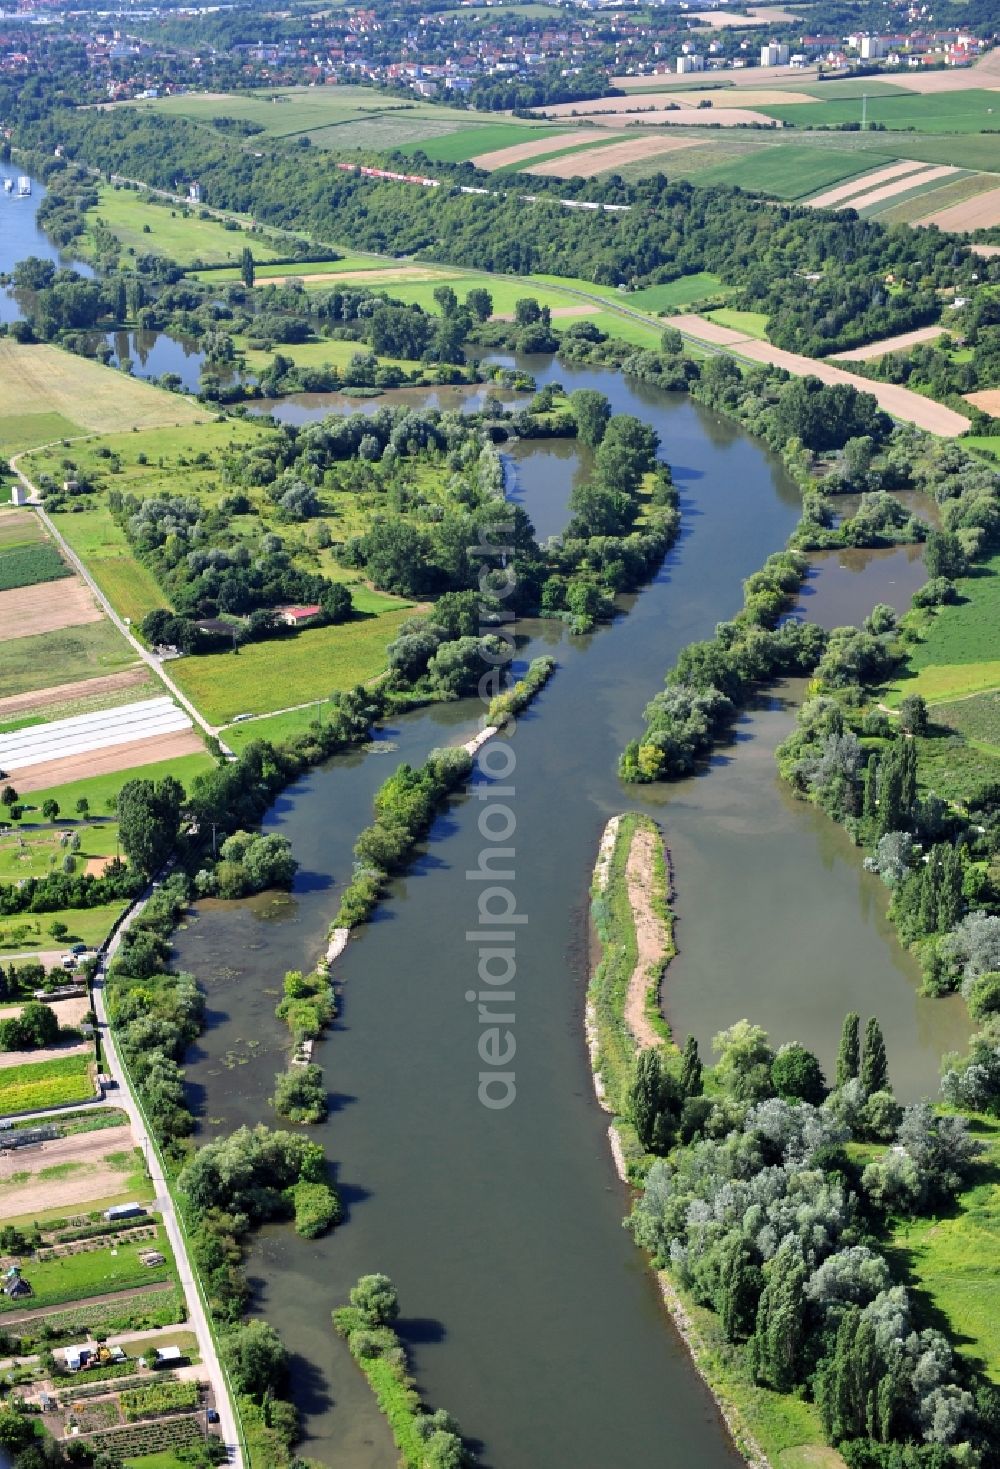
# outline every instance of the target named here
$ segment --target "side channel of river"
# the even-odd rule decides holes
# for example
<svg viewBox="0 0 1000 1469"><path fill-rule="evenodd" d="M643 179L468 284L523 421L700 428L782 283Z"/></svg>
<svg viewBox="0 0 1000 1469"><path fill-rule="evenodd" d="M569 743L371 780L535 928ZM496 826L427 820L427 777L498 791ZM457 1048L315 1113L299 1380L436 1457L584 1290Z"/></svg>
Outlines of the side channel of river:
<svg viewBox="0 0 1000 1469"><path fill-rule="evenodd" d="M799 1037L831 1064L843 1011L853 1006L880 1016L898 1089L909 1097L934 1088L939 1054L961 1038L962 1015L916 998L917 975L887 926L885 891L834 827L778 789L770 753L792 718L785 695L763 701L705 775L671 789L623 789L615 774L617 756L678 650L738 607L740 581L783 543L798 515L797 494L778 463L738 430L693 404L598 371L576 372L544 361L530 364L540 378L596 387L657 426L682 496L683 534L658 576L610 627L578 640L553 623L525 624L522 657L553 650L560 670L514 735L513 792L496 792L515 812L514 887L526 922L518 931L516 1102L495 1112L477 1102L479 1021L465 994L476 984L476 948L468 941L481 885L465 878L489 843L477 827L488 789L479 784L435 825L426 853L337 966L344 985L342 1017L317 1054L332 1092L331 1120L315 1134L336 1162L349 1219L327 1240L306 1244L285 1228L266 1231L253 1250L258 1305L294 1351L308 1456L352 1469L389 1469L395 1454L358 1374L329 1327L329 1312L363 1270L384 1269L398 1282L419 1386L432 1404L450 1408L496 1469L536 1469L536 1465L731 1466L736 1457L664 1314L646 1266L620 1225L628 1200L610 1170L603 1117L594 1103L581 1030L587 949L587 888L600 828L613 811L637 804L663 821L677 864L681 954L667 981L666 1013L702 1040L744 1014L766 1023L776 1042ZM372 751L335 760L284 793L267 824L288 836L303 866L291 899L201 905L178 941L178 962L207 986L210 1023L187 1073L205 1131L273 1118L267 1100L287 1046L273 1013L282 972L315 959L377 786L399 759L420 760L431 745L462 739L481 713L473 702L417 713L384 732ZM561 445L522 446L515 491L539 525L558 524L577 463Z"/></svg>

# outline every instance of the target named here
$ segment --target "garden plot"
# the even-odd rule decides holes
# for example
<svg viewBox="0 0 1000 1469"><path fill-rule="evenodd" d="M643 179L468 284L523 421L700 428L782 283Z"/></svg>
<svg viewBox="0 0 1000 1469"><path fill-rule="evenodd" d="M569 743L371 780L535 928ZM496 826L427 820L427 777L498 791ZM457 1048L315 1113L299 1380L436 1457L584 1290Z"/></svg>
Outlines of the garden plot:
<svg viewBox="0 0 1000 1469"><path fill-rule="evenodd" d="M191 730L192 722L185 712L166 696L34 726L0 737L0 766L12 772L78 756L89 752Z"/></svg>
<svg viewBox="0 0 1000 1469"><path fill-rule="evenodd" d="M55 631L64 628L102 621L103 614L83 581L75 577L0 592L0 625L3 629L5 640Z"/></svg>
<svg viewBox="0 0 1000 1469"><path fill-rule="evenodd" d="M113 1195L123 1186L128 1174L138 1166L133 1153L134 1141L130 1127L124 1126L51 1140L32 1148L26 1148L0 1155L0 1207L7 1217L16 1217L56 1208L71 1208Z"/></svg>

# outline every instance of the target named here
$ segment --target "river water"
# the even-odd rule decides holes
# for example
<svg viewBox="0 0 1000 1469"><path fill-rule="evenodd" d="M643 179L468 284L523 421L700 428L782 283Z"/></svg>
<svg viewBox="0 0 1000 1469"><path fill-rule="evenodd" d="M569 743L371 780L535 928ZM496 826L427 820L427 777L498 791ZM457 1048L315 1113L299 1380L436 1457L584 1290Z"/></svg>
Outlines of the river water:
<svg viewBox="0 0 1000 1469"><path fill-rule="evenodd" d="M897 946L886 917L886 892L832 822L788 796L775 779L773 746L791 726L794 687L762 700L704 774L671 788L623 788L615 761L678 651L739 607L739 582L784 542L798 515L798 495L777 461L736 428L693 403L603 372L540 361L530 364L539 379L596 387L658 428L682 498L682 536L654 581L594 636L573 639L559 623L524 623L521 658L552 650L560 669L513 736L514 887L526 922L518 930L515 1014L517 1098L509 1109L491 1112L477 1101L479 1020L465 997L475 983L477 883L465 879L489 843L477 827L487 790L479 783L435 824L426 852L338 963L343 1014L317 1054L332 1092L331 1119L314 1133L335 1163L349 1219L327 1239L307 1244L285 1227L264 1231L250 1257L259 1307L294 1351L308 1457L354 1469L390 1469L396 1454L358 1371L330 1330L329 1314L361 1272L384 1269L398 1284L418 1386L429 1402L450 1408L496 1469L536 1469L537 1464L731 1467L738 1460L661 1307L651 1275L620 1224L629 1200L610 1169L604 1116L595 1104L581 1028L588 959L588 887L600 830L613 812L639 806L661 820L676 863L679 957L669 971L664 1006L680 1037L690 1029L707 1049L713 1032L745 1015L766 1024L775 1043L800 1038L831 1068L845 1010L879 1016L900 1096L933 1091L940 1052L962 1042L963 1011L916 998L917 970ZM376 788L399 760L420 761L431 746L467 737L482 711L471 701L413 714L382 733L371 751L338 758L286 791L265 823L288 836L302 865L292 897L200 906L178 941L178 962L207 986L209 1022L187 1076L206 1132L274 1117L267 1100L287 1053L287 1035L272 1015L284 970L316 959ZM510 473L518 495L542 532L560 527L579 462L565 444L521 445ZM870 608L837 593L835 621L856 620ZM808 601L820 599L833 559L818 557ZM886 601L882 577L874 577L861 596Z"/></svg>

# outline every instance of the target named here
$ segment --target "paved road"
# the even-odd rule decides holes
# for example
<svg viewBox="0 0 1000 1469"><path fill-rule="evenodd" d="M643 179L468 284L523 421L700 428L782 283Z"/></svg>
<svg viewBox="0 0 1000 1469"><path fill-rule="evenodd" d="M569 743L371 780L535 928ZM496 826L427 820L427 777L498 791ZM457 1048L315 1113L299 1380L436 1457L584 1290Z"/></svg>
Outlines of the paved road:
<svg viewBox="0 0 1000 1469"><path fill-rule="evenodd" d="M62 551L92 592L104 612L130 644L138 656L153 672L206 734L217 738L218 729L207 722L200 712L164 670L162 662L139 641L108 600L82 561L54 524L42 505L40 492L19 466L20 454L10 459L10 467L31 495L38 515Z"/></svg>
<svg viewBox="0 0 1000 1469"><path fill-rule="evenodd" d="M204 1370L210 1379L220 1419L220 1426L231 1464L243 1469L244 1462L227 1385L202 1300L195 1281L184 1235L181 1229L171 1194L121 1060L107 1016L103 965L93 985L94 1006L104 1049L106 1071L117 1081L118 1087L108 1100L128 1113L137 1145L143 1149L154 1187L156 1208L160 1211L176 1259L179 1279L187 1302L189 1325L196 1335ZM105 966L113 958L124 933L142 910L152 893L149 888L118 930L108 946L104 962Z"/></svg>

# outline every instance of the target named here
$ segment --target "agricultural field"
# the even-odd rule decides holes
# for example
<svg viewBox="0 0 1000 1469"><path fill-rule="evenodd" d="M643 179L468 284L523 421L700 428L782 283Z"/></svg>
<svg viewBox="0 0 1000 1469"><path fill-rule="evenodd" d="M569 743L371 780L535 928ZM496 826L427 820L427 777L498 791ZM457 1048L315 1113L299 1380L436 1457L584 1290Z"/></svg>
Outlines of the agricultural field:
<svg viewBox="0 0 1000 1469"><path fill-rule="evenodd" d="M346 622L327 627L307 628L291 639L247 644L236 657L228 653L211 654L179 660L172 665L171 673L182 690L213 724L224 724L242 713L265 713L303 702L328 697L331 692L371 680L386 667L385 648L411 614L410 608L397 606L397 610L376 616L358 616Z"/></svg>
<svg viewBox="0 0 1000 1469"><path fill-rule="evenodd" d="M60 437L72 437L87 433L127 432L133 429L208 421L209 415L196 403L47 344L23 345L6 338L0 341L0 371L5 387L0 423L0 453L7 456ZM52 433L55 420L64 425Z"/></svg>
<svg viewBox="0 0 1000 1469"><path fill-rule="evenodd" d="M123 784L136 776L137 771L133 768L91 775L65 783L36 790L26 797L24 825L26 830L33 817L41 821L41 805L47 798L56 800L64 812L73 811L77 801L83 798L88 800L91 812L98 815L113 812L117 794ZM171 774L187 788L197 775L213 767L215 762L206 750L203 752L141 765L142 778L157 781Z"/></svg>
<svg viewBox="0 0 1000 1469"><path fill-rule="evenodd" d="M78 759L85 766L104 751L158 738L166 738L193 728L190 716L170 697L162 693L155 697L107 709L85 713L0 735L0 764L15 779L23 784L29 775L35 788L46 783L47 772L69 760Z"/></svg>
<svg viewBox="0 0 1000 1469"><path fill-rule="evenodd" d="M70 546L82 560L102 591L119 615L138 623L149 611L166 606L166 602L153 577L132 555L124 535L104 505L89 504L84 513L54 513L53 521ZM76 458L82 457L78 449Z"/></svg>
<svg viewBox="0 0 1000 1469"><path fill-rule="evenodd" d="M18 1065L0 1069L0 1115L6 1116L84 1100L94 1095L95 1064L90 1052L56 1059ZM0 1302L0 1311L12 1305L3 1298Z"/></svg>
<svg viewBox="0 0 1000 1469"><path fill-rule="evenodd" d="M98 204L86 212L88 226L101 222L121 240L126 258L137 253L160 255L184 265L199 263L207 265L238 261L243 249L249 245L257 259L271 260L281 253L265 235L211 218L201 218L197 206L188 207L158 201L142 192L121 187L102 186ZM88 233L84 249L94 253L93 235Z"/></svg>
<svg viewBox="0 0 1000 1469"><path fill-rule="evenodd" d="M995 556L977 566L974 576L961 579L957 584L963 601L955 605L942 607L928 617L924 631L924 640L913 648L907 659L907 674L892 686L887 695L887 703L894 704L907 694L920 693L929 703L938 704L969 694L1000 688L1000 660L997 643L997 628L1000 624L1000 556Z"/></svg>
<svg viewBox="0 0 1000 1469"><path fill-rule="evenodd" d="M61 1208L71 1211L120 1189L141 1202L151 1190L141 1153L135 1150L130 1126L126 1125L42 1142L40 1146L0 1155L0 1203L5 1217L18 1217L32 1214L42 1208Z"/></svg>
<svg viewBox="0 0 1000 1469"><path fill-rule="evenodd" d="M971 88L967 90L920 95L899 91L897 95L887 91L871 92L867 102L867 121L892 131L912 130L923 133L979 133L996 125L995 121L1000 115L997 92ZM862 105L861 98L845 97L831 100L780 105L770 101L755 102L751 91L741 94L741 101L788 126L797 128L838 127L845 123L860 122Z"/></svg>
<svg viewBox="0 0 1000 1469"><path fill-rule="evenodd" d="M1000 756L1000 691L993 691L967 697L950 703L942 703L934 706L933 715L935 723L943 725L963 735L969 743L979 748L986 748Z"/></svg>
<svg viewBox="0 0 1000 1469"><path fill-rule="evenodd" d="M554 142L567 130L557 127L511 122L485 122L469 127L466 113L466 127L436 139L403 146L400 150L410 155L421 153L432 161L455 163L467 161L489 152L538 141Z"/></svg>
<svg viewBox="0 0 1000 1469"><path fill-rule="evenodd" d="M80 626L0 642L0 697L32 690L46 689L89 675L96 676L127 668L136 662L134 651L109 622L103 620Z"/></svg>
<svg viewBox="0 0 1000 1469"><path fill-rule="evenodd" d="M872 154L831 148L819 148L797 143L778 143L757 147L752 153L699 170L697 177L698 184L726 184L788 200L800 201L818 190L864 174L884 160ZM687 160L680 160L681 169Z"/></svg>
<svg viewBox="0 0 1000 1469"><path fill-rule="evenodd" d="M50 544L37 544L24 546L0 548L0 593L16 589L30 587L70 575L70 569L63 560L56 547Z"/></svg>

